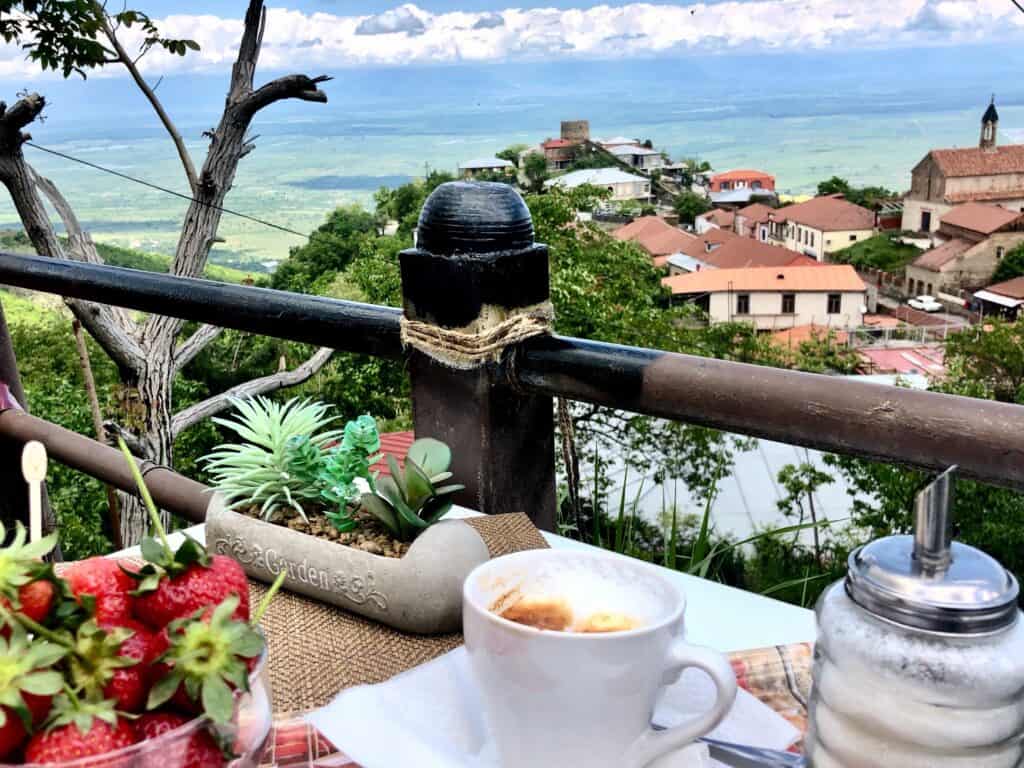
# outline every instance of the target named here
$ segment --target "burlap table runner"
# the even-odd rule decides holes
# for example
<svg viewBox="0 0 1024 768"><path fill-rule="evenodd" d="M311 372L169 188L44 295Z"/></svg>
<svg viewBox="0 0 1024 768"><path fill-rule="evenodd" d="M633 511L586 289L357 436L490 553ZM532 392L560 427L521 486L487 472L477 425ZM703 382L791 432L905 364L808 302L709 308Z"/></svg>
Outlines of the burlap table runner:
<svg viewBox="0 0 1024 768"><path fill-rule="evenodd" d="M275 713L302 712L325 705L342 689L356 685L381 682L458 647L462 642L461 634L422 636L402 632L345 611L284 590L274 600L261 622L268 640L272 694ZM507 514L466 519L480 534L493 557L523 550L547 547L546 541L525 514ZM256 606L264 593L267 585L251 582L251 603Z"/></svg>

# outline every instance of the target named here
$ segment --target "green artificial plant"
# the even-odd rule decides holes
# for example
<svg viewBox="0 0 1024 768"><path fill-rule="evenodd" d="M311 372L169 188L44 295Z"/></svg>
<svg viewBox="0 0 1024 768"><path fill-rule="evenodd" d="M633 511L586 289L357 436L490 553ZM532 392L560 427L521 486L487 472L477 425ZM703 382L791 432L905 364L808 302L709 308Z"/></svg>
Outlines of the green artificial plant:
<svg viewBox="0 0 1024 768"><path fill-rule="evenodd" d="M451 452L447 445L433 438L423 438L413 442L402 469L393 455L385 456L391 475L380 477L376 482L376 491L362 494L362 506L378 519L397 540L409 542L424 530L437 521L451 508L454 494L465 487L457 484L436 487L453 476L448 470L451 460Z"/></svg>

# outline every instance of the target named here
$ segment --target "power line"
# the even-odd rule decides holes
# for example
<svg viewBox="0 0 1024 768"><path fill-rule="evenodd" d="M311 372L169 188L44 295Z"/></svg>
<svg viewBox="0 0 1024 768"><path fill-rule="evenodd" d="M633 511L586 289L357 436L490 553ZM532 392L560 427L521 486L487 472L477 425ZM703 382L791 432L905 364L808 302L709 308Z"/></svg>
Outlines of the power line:
<svg viewBox="0 0 1024 768"><path fill-rule="evenodd" d="M241 218L290 234L306 239L310 239L310 236L287 227L227 208L202 201L193 197L159 185L123 173L67 154L59 151L41 146L31 142L26 142L26 145L41 151L141 185L155 190Z"/></svg>

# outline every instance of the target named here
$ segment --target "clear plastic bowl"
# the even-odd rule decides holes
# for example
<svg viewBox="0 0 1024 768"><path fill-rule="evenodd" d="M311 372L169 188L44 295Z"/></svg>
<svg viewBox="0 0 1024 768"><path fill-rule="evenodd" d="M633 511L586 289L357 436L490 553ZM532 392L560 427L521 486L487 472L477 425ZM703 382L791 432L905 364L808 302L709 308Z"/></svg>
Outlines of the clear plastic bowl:
<svg viewBox="0 0 1024 768"><path fill-rule="evenodd" d="M186 764L187 745L193 734L204 729L212 729L224 739L221 743L233 743L236 758L225 764L230 768L254 768L259 765L270 736L273 720L270 684L267 666L266 647L249 679L250 691L236 697L235 715L230 723L222 726L215 726L204 718L197 718L174 730L124 749L92 757L45 766L34 764L18 764L23 768L27 766L38 768L167 768L191 768ZM14 766L0 765L0 768L14 768Z"/></svg>

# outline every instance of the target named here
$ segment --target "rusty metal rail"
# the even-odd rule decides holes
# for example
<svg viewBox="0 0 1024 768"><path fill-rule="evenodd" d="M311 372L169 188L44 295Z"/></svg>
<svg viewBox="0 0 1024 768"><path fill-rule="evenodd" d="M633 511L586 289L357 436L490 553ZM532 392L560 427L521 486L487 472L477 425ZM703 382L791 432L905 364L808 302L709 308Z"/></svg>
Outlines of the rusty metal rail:
<svg viewBox="0 0 1024 768"><path fill-rule="evenodd" d="M52 459L130 493L137 494L137 487L124 457L120 451L57 425L16 410L0 411L0 436L20 444L35 440L42 442ZM147 462L141 462L140 467L153 500L160 507L194 523L203 523L210 498L211 488L174 472L170 469Z"/></svg>
<svg viewBox="0 0 1024 768"><path fill-rule="evenodd" d="M957 463L965 476L1024 492L1024 407L879 385L826 376L563 337L530 340L515 351L501 373L511 385L525 392L564 397L818 449L889 461L936 471ZM45 291L351 351L393 357L401 355L398 309L110 267L0 253L0 283ZM70 466L100 468L85 455L66 451ZM120 487L130 487L126 479L84 470ZM181 514L194 520L200 505L191 500ZM0 417L0 434L9 435L11 416ZM64 430L59 441L85 440ZM61 451L56 441L47 444L56 458Z"/></svg>

